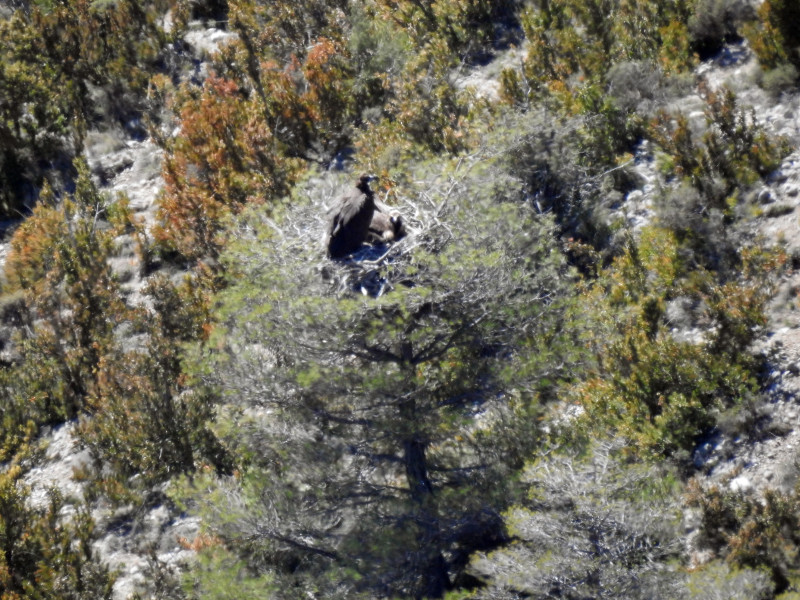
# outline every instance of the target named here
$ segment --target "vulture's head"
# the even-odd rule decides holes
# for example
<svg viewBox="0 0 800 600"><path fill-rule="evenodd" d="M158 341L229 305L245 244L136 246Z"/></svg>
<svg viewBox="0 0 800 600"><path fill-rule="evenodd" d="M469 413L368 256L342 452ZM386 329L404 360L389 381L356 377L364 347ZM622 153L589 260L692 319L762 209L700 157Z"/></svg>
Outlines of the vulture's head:
<svg viewBox="0 0 800 600"><path fill-rule="evenodd" d="M357 186L361 190L366 193L369 189L369 184L373 181L377 180L379 178L375 175L371 174L362 174L359 179Z"/></svg>

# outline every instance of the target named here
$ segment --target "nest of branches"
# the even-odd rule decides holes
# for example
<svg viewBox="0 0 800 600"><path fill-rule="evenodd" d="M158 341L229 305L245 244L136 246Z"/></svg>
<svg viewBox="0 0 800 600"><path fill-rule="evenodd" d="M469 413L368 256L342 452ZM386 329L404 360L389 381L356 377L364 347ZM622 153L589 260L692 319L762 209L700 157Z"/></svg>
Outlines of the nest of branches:
<svg viewBox="0 0 800 600"><path fill-rule="evenodd" d="M290 208L282 221L278 222L263 215L256 215L239 223L238 238L255 237L266 231L274 250L264 257L265 261L284 263L279 267L297 272L313 270L317 276L305 278L309 285L324 285L330 295L358 293L371 297L380 297L400 285L413 286L411 274L415 270L414 255L419 248L436 254L453 238L453 232L446 221L450 194L436 198L424 192L414 198L398 195L391 206L380 200L376 203L378 211L401 217L405 234L401 239L390 242L374 243L364 242L359 250L339 260L326 257L327 232L329 227L328 210L337 201L337 185L327 181L316 181L314 191L323 198L315 203L300 203Z"/></svg>

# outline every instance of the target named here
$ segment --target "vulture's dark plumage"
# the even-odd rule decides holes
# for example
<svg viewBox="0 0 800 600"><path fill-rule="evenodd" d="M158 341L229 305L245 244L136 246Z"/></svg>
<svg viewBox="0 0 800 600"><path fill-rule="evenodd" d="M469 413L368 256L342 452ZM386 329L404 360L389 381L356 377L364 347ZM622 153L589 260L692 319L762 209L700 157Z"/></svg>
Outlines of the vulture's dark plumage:
<svg viewBox="0 0 800 600"><path fill-rule="evenodd" d="M328 255L333 258L341 258L358 250L366 239L375 210L374 192L369 188L369 183L376 177L368 175L362 175L355 187L342 196L337 204L329 213L330 220L327 239L327 247Z"/></svg>

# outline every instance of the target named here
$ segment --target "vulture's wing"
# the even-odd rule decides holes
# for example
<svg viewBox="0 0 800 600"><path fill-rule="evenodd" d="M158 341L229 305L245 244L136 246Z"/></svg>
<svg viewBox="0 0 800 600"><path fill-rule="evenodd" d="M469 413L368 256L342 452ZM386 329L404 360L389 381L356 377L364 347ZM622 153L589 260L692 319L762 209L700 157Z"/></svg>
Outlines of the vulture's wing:
<svg viewBox="0 0 800 600"><path fill-rule="evenodd" d="M342 198L339 204L333 208L329 214L331 215L329 236L334 236L361 211L365 203L367 195L356 189Z"/></svg>
<svg viewBox="0 0 800 600"><path fill-rule="evenodd" d="M330 223L328 229L328 237L330 238L337 234L341 228L341 224L342 224L340 212L337 210L333 210L329 212L329 219Z"/></svg>

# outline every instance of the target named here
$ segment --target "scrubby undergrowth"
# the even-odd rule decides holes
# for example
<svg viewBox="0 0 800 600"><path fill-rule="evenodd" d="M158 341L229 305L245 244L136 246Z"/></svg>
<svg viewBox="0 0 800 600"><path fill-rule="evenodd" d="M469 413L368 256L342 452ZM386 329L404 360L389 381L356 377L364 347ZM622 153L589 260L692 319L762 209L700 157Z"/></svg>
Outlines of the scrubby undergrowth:
<svg viewBox="0 0 800 600"><path fill-rule="evenodd" d="M757 80L774 99L794 97L798 63L796 12L788 2L593 0L250 2L85 3L65 0L4 8L0 114L0 199L4 216L25 216L10 238L0 299L2 429L0 595L12 598L95 598L128 595L100 554L93 514L106 529L137 528L157 506L201 520L200 531L173 542L194 558L177 569L152 542L142 598L308 597L597 598L789 598L798 591L797 493L765 491L762 497L705 484L697 447L762 431L768 357L754 351L767 326L766 306L779 282L796 267L797 256L757 236L761 223L793 212L789 199L770 205L777 188L770 179L797 142L779 135L735 93L694 69L732 42L755 55ZM405 217L409 236L336 263L322 254L323 208L362 170L379 175L379 199ZM24 474L41 460L41 433L68 422L86 456L78 477L84 497L32 505ZM102 189L152 168L127 157L121 136L151 139L163 154L157 205ZM211 24L228 30L217 51L189 45ZM464 85L466 73L492 80L495 96ZM634 199L647 199L647 220L627 219ZM680 533L685 514L696 515L691 544ZM104 163L102 145L117 158Z"/></svg>

